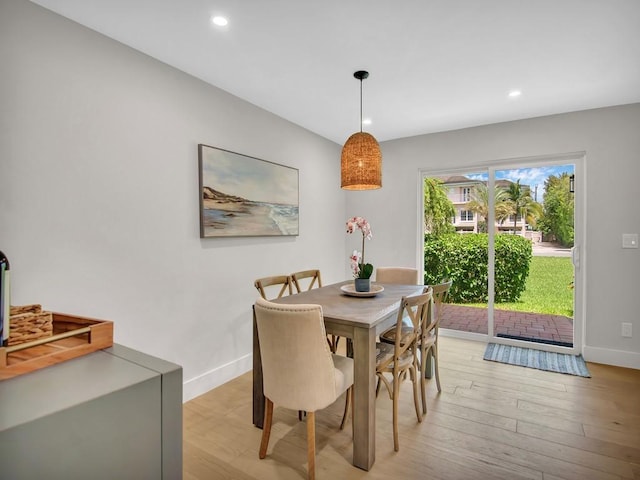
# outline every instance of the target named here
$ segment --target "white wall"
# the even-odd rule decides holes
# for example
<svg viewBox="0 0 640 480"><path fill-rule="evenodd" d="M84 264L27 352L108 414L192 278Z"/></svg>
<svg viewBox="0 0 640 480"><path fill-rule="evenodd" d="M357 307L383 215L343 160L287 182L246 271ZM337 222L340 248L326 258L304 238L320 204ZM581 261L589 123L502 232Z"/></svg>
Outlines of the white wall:
<svg viewBox="0 0 640 480"><path fill-rule="evenodd" d="M586 151L586 185L581 186L586 192L586 250L583 260L586 265L585 343L584 356L590 361L640 368L640 302L640 250L622 250L622 233L640 233L640 213L638 209L638 180L640 176L640 104L630 105L551 116L407 138L383 143L383 189L359 195L347 192L347 213L366 216L370 220L375 237L367 245L367 261L380 265L415 266L418 240L416 223L419 193L418 174L420 169L442 170L475 166L492 161ZM633 323L634 338L621 338L620 322Z"/></svg>
<svg viewBox="0 0 640 480"><path fill-rule="evenodd" d="M40 303L47 309L115 321L115 341L184 366L185 398L190 398L251 368L252 333L251 306L257 295L252 283L255 278L315 267L321 268L325 282L344 280L345 196L339 185L340 146L142 54L24 0L3 0L0 7L0 163L0 248L11 258L13 304ZM300 169L300 235L296 237L199 239L197 147L201 142Z"/></svg>

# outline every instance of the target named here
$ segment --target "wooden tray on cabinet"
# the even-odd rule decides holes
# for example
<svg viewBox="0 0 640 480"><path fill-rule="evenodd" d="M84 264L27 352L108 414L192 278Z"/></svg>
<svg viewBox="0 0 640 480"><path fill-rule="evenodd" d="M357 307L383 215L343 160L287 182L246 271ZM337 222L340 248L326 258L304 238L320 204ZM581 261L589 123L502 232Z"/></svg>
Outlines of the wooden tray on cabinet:
<svg viewBox="0 0 640 480"><path fill-rule="evenodd" d="M45 338L8 347L0 347L0 381L27 373L99 350L113 346L113 322L60 313L52 312L53 326L53 335Z"/></svg>

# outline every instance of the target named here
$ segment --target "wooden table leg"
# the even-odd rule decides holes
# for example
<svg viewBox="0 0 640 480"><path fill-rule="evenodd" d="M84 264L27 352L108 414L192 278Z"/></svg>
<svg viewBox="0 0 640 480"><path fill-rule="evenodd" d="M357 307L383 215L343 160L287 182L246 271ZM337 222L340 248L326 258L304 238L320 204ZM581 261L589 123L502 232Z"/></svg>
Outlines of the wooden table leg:
<svg viewBox="0 0 640 480"><path fill-rule="evenodd" d="M433 355L431 351L427 354L425 376L426 379L431 379L433 375Z"/></svg>
<svg viewBox="0 0 640 480"><path fill-rule="evenodd" d="M353 464L364 470L370 470L375 461L375 361L376 357L375 348L376 333L374 329L355 327L354 332L353 346L354 352L354 373L353 444Z"/></svg>
<svg viewBox="0 0 640 480"><path fill-rule="evenodd" d="M263 391L263 378L260 349L255 312L253 310L253 424L259 428L263 428L265 405L265 399Z"/></svg>

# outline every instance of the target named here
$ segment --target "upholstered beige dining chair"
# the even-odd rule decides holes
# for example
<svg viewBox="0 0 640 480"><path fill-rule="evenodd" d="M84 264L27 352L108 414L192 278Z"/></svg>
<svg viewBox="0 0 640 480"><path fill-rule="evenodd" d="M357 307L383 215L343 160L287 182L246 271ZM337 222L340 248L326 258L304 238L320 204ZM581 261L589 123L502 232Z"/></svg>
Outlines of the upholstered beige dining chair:
<svg viewBox="0 0 640 480"><path fill-rule="evenodd" d="M304 291L309 291L315 287L320 288L322 285L320 270L316 269L309 270L301 271L291 274L292 282L298 294ZM332 352L336 354L340 337L332 334L327 334L327 340Z"/></svg>
<svg viewBox="0 0 640 480"><path fill-rule="evenodd" d="M418 284L418 270L413 268L399 267L378 267L376 270L376 283L401 284L414 285Z"/></svg>
<svg viewBox="0 0 640 480"><path fill-rule="evenodd" d="M282 407L307 411L308 479L315 479L315 412L332 404L346 391L347 397L342 421L340 428L344 427L350 403L354 374L353 360L347 357L331 354L327 342L321 306L306 304L286 305L273 303L259 298L254 305L262 362L264 394L266 401L262 439L259 454L260 459L266 458L273 416L274 404Z"/></svg>
<svg viewBox="0 0 640 480"><path fill-rule="evenodd" d="M430 288L425 293L402 298L395 328L395 340L393 344L381 342L376 344L376 373L378 380L376 396L379 392L381 383L385 385L393 404L393 426L394 450L399 451L398 424L398 409L400 385L408 373L413 386L414 405L418 422L423 420L418 398L418 377L420 369L418 358L418 342L424 325L428 318L429 307L431 303L432 293ZM404 323L402 316L406 316ZM392 375L389 381L388 375Z"/></svg>
<svg viewBox="0 0 640 480"><path fill-rule="evenodd" d="M262 298L266 300L280 298L286 294L290 296L293 292L292 286L293 282L289 275L279 275L275 276L265 277L255 280L254 285ZM277 295L267 295L267 292L272 293L277 292Z"/></svg>
<svg viewBox="0 0 640 480"><path fill-rule="evenodd" d="M289 275L278 275L276 276L265 277L255 280L254 285L263 299L270 300L293 294L293 278ZM301 421L306 412L300 410L298 413L299 420ZM254 330L254 339L257 333Z"/></svg>
<svg viewBox="0 0 640 480"><path fill-rule="evenodd" d="M450 280L439 284L431 286L433 299L428 321L424 327L419 341L421 374L421 393L423 414L427 414L426 393L426 380L425 376L428 356L432 355L434 366L436 382L438 392L441 392L441 387L439 373L438 346L439 325L440 325L442 314L452 283Z"/></svg>

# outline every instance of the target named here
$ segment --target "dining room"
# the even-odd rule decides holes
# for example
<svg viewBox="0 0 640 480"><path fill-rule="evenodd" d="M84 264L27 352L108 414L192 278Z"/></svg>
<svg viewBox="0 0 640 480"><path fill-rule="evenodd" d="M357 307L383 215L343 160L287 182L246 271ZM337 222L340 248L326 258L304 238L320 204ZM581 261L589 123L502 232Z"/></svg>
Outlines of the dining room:
<svg viewBox="0 0 640 480"><path fill-rule="evenodd" d="M562 478L631 478L638 472L637 417L632 413L621 426L608 414L614 405L629 406L640 358L639 337L621 337L619 322L637 323L638 250L621 248L620 236L639 229L633 195L639 174L637 127L640 123L640 97L629 95L626 100L590 108L560 108L529 117L426 131L381 139L383 188L367 191L341 190L340 155L348 135L358 130L359 84L353 77L354 66L344 73L345 100L334 112L338 118L348 109L348 126L340 138L328 138L158 59L94 28L27 0L4 0L0 5L0 58L8 73L2 80L0 163L0 248L11 260L14 304L40 303L52 310L113 320L115 342L183 366L185 478L302 478L306 473L305 426L295 411L276 410L268 458L258 460L261 430L252 425L253 306L259 295L253 284L257 278L319 267L325 286L353 280L349 257L362 244L345 232L345 220L353 216L367 217L374 235L366 245L366 259L374 265L422 268L421 168L461 169L500 160L570 152L587 152L580 193L587 201L583 263L589 267L585 281L583 356L595 365L590 382L482 362L485 343L442 337L442 393L431 380L427 383L428 415L416 422L410 382L403 382L399 408L400 451L394 452L390 403L382 393L375 403L376 462L370 472L354 466L351 429L339 430L343 397L317 417L318 476L345 478L376 478L404 471L406 478L421 478L428 465L434 465L433 478ZM198 145L207 145L298 171L299 232L295 235L202 237ZM371 68L371 77L364 82L364 107L375 101L377 72ZM511 439L521 451L520 460L501 464L496 458L509 456ZM572 449L573 460L556 459L560 444ZM589 470L580 477L569 468L587 461ZM593 32L606 24L590 17ZM498 456L490 445L504 437ZM454 453L456 443L470 453ZM628 378L613 366L630 369ZM438 437L446 437L446 447L438 446ZM604 397L607 389L614 391L614 399ZM535 460L527 455L535 443Z"/></svg>

